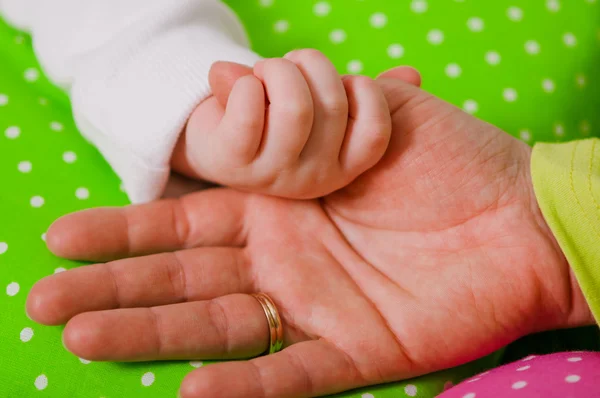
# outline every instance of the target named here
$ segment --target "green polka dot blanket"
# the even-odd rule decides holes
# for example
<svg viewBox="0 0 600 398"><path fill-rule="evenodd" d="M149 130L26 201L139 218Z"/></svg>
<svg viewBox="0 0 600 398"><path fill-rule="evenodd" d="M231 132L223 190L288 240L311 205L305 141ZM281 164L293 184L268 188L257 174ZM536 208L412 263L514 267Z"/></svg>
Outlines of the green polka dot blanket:
<svg viewBox="0 0 600 398"><path fill-rule="evenodd" d="M311 47L324 51L334 62L341 73L360 73L372 76L401 63L416 66L423 74L424 88L527 142L568 140L600 134L600 0L237 0L226 1L240 15L250 34L254 50L265 56L280 56L292 49ZM62 348L60 327L41 327L27 318L23 309L27 293L36 281L51 274L80 265L51 255L44 245L45 231L57 217L86 207L127 204L127 200L119 181L95 149L85 142L75 128L66 96L47 82L33 56L30 38L0 22L0 287L0 397L18 398L29 397L174 397L182 378L195 367L208 366L208 362L96 363L77 358ZM500 362L500 352L480 361L413 380L340 394L352 398L432 397L461 380Z"/></svg>

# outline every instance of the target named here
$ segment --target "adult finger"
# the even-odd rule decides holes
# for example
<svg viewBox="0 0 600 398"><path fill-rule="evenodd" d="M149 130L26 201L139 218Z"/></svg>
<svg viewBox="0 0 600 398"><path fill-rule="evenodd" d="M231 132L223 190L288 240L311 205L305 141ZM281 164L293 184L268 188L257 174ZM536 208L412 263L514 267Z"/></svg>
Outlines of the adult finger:
<svg viewBox="0 0 600 398"><path fill-rule="evenodd" d="M331 344L323 340L302 342L291 346L278 353L243 362L220 363L201 368L189 374L182 383L180 394L181 398L197 398L209 396L218 396L222 398L253 397L273 398L284 397L311 397L325 395L361 386L367 384L365 377L351 359Z"/></svg>
<svg viewBox="0 0 600 398"><path fill-rule="evenodd" d="M224 189L212 189L179 198L159 201L146 204L129 206L122 208L101 208L86 210L65 216L56 221L49 229L46 242L50 250L58 256L75 259L94 261L107 261L112 259L149 254L201 246L240 246L244 244L244 211L246 194Z"/></svg>
<svg viewBox="0 0 600 398"><path fill-rule="evenodd" d="M236 294L210 300L148 308L124 309L86 313L78 315L69 322L64 331L63 340L67 348L76 355L89 360L104 361L137 361L179 359L220 359L247 358L259 355L267 349L269 331L263 310L257 300L250 295Z"/></svg>
<svg viewBox="0 0 600 398"><path fill-rule="evenodd" d="M190 250L121 260L110 263L82 267L50 276L38 282L31 290L27 300L27 313L35 321L43 324L54 325L63 324L76 315L84 312L119 308L146 307L189 301L210 299L224 295L252 291L252 285L247 260L242 249L232 248L200 248Z"/></svg>

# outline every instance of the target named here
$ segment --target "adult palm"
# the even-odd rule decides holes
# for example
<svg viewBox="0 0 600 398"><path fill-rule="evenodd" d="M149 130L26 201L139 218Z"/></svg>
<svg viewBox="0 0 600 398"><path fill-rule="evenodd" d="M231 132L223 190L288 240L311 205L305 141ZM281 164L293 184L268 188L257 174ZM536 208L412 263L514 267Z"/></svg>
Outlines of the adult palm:
<svg viewBox="0 0 600 398"><path fill-rule="evenodd" d="M49 324L68 322L64 337L67 347L81 357L98 360L138 360L180 358L240 358L258 355L267 348L267 325L259 303L246 293L266 292L275 300L284 322L286 347L282 352L249 360L212 365L195 370L183 381L181 394L184 398L206 396L298 397L322 395L369 384L393 381L457 365L487 354L528 332L588 323L591 318L566 262L537 208L529 173L530 149L501 131L400 80L380 78L393 114L393 137L383 161L346 188L318 201L290 201L215 188L178 199L119 209L97 209L71 215L59 220L48 233L48 245L57 255L101 261L132 257L54 275L38 283L29 295L28 312L37 321Z"/></svg>

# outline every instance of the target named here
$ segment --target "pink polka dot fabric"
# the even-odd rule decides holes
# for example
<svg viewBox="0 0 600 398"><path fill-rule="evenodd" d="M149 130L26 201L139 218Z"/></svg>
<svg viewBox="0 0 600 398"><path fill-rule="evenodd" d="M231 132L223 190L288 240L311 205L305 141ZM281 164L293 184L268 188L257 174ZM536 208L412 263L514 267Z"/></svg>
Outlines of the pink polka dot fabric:
<svg viewBox="0 0 600 398"><path fill-rule="evenodd" d="M518 361L475 376L461 383L438 396L438 398L527 398L535 397L552 398L600 398L600 352L565 352L542 356L530 356Z"/></svg>

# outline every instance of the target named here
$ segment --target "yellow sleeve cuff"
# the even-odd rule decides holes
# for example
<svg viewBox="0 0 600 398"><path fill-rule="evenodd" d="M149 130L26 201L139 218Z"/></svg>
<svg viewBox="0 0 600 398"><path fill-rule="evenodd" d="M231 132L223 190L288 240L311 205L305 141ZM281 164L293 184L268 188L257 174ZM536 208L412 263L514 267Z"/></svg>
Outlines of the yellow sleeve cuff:
<svg viewBox="0 0 600 398"><path fill-rule="evenodd" d="M560 144L538 144L534 147L531 162L531 170L535 193L541 210L548 224L555 236L572 269L595 318L600 326L600 139L591 139Z"/></svg>

